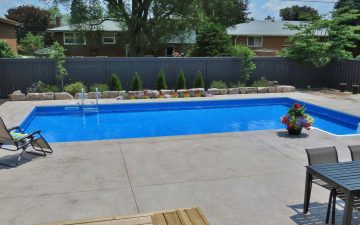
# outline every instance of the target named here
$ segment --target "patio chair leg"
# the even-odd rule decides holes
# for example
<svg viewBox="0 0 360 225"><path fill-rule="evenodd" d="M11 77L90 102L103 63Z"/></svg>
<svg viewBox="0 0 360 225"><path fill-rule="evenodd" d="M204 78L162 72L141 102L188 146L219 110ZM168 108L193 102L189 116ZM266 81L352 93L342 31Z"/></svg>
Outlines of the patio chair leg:
<svg viewBox="0 0 360 225"><path fill-rule="evenodd" d="M333 191L331 190L329 195L329 199L328 204L326 218L326 224L330 223L329 222L330 213L332 202L333 195Z"/></svg>
<svg viewBox="0 0 360 225"><path fill-rule="evenodd" d="M333 197L332 202L333 200L332 207L332 224L335 224L335 216L336 200L337 193L336 189L333 189Z"/></svg>

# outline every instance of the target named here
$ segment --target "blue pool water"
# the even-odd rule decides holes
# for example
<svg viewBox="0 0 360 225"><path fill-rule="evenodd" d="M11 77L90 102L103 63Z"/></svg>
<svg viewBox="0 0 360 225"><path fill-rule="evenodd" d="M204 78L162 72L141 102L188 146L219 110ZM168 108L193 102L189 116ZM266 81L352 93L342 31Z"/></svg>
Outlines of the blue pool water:
<svg viewBox="0 0 360 225"><path fill-rule="evenodd" d="M159 103L131 103L99 105L99 112L84 113L81 106L40 106L35 108L22 123L21 127L27 132L39 129L49 142L59 142L116 139L184 135L231 132L278 129L286 128L280 121L281 116L285 114L290 106L295 102L303 102L288 98L268 98L263 99L220 100L202 101L163 102ZM338 135L360 134L359 124L360 118L325 108L305 103L308 113L312 115L315 119L314 127Z"/></svg>

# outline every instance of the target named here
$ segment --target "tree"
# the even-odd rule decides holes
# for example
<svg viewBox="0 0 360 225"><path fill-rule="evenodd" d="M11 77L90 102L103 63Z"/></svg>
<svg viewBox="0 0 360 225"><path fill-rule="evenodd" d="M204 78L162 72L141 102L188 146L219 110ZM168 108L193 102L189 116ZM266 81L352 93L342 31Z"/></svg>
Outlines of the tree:
<svg viewBox="0 0 360 225"><path fill-rule="evenodd" d="M196 41L193 52L192 51L192 56L227 56L231 55L231 37L227 33L225 27L211 22L202 26L197 33Z"/></svg>
<svg viewBox="0 0 360 225"><path fill-rule="evenodd" d="M197 23L199 20L197 0L112 0L104 0L104 1L109 9L108 14L103 16L103 18L95 23L91 17L89 23L99 24L103 21L110 18L117 21L124 29L130 50L130 56L140 56L149 52L156 52L163 46L158 43L163 43L175 36L182 36L195 28ZM68 3L74 0L52 0L56 3ZM85 0L83 1L88 3L92 0Z"/></svg>
<svg viewBox="0 0 360 225"><path fill-rule="evenodd" d="M28 5L24 5L13 8L8 9L7 14L4 16L8 19L16 21L22 24L22 26L18 26L17 35L18 40L21 40L29 31L33 34L42 34L46 29L50 28L51 21L51 17L50 13L46 10L38 7Z"/></svg>
<svg viewBox="0 0 360 225"><path fill-rule="evenodd" d="M239 45L237 45L233 47L233 51L232 55L240 58L241 60L241 67L240 65L241 71L241 81L246 83L249 79L250 79L251 75L256 68L256 66L254 62L253 61L255 54L251 49L245 46Z"/></svg>
<svg viewBox="0 0 360 225"><path fill-rule="evenodd" d="M263 20L268 21L274 22L275 20L275 18L270 16L269 14L268 16Z"/></svg>
<svg viewBox="0 0 360 225"><path fill-rule="evenodd" d="M157 80L156 86L159 91L163 89L167 89L167 85L165 75L165 73L163 69L161 69L158 75Z"/></svg>
<svg viewBox="0 0 360 225"><path fill-rule="evenodd" d="M204 88L204 79L202 74L199 70L198 72L195 79L194 84L194 88Z"/></svg>
<svg viewBox="0 0 360 225"><path fill-rule="evenodd" d="M15 56L15 55L12 50L9 44L3 40L0 40L0 58L14 58Z"/></svg>
<svg viewBox="0 0 360 225"><path fill-rule="evenodd" d="M56 27L56 20L58 17L62 17L62 15L58 6L56 5L50 7L46 10L50 13L50 27Z"/></svg>
<svg viewBox="0 0 360 225"><path fill-rule="evenodd" d="M300 61L311 64L317 67L321 67L324 66L332 60L336 60L349 58L353 57L351 53L348 49L355 47L354 42L360 39L359 35L356 34L354 28L344 24L344 21L350 18L339 16L332 19L325 19L323 18L312 21L306 24L302 24L297 26L289 26L289 28L300 32L290 38L290 47L284 49L281 53L284 56Z"/></svg>
<svg viewBox="0 0 360 225"><path fill-rule="evenodd" d="M249 1L247 0L200 0L201 8L203 9L205 16L209 18L211 22L220 24L226 27L228 27L239 23L243 23L247 21L248 17L247 9Z"/></svg>
<svg viewBox="0 0 360 225"><path fill-rule="evenodd" d="M56 64L56 79L61 82L61 86L63 92L64 90L64 78L69 74L64 66L65 62L65 58L64 49L58 42L54 42L54 43L51 47L51 53L50 58L54 59Z"/></svg>
<svg viewBox="0 0 360 225"><path fill-rule="evenodd" d="M87 14L87 7L83 0L73 0L71 4L70 11L70 16L71 14L70 20L71 24L80 24L84 23L88 21Z"/></svg>
<svg viewBox="0 0 360 225"><path fill-rule="evenodd" d="M137 72L136 71L133 77L132 86L132 91L141 91L142 89L142 84L141 79Z"/></svg>
<svg viewBox="0 0 360 225"><path fill-rule="evenodd" d="M319 14L317 10L311 7L307 6L303 6L293 5L295 6L288 7L281 9L280 10L280 18L281 16L282 20L295 21L308 21L314 18L319 18Z"/></svg>
<svg viewBox="0 0 360 225"><path fill-rule="evenodd" d="M109 86L110 91L122 91L122 85L118 76L114 73L112 73L112 75L110 79Z"/></svg>
<svg viewBox="0 0 360 225"><path fill-rule="evenodd" d="M176 90L185 89L186 89L186 84L185 75L183 70L179 70L181 71L179 72L177 81L176 86Z"/></svg>
<svg viewBox="0 0 360 225"><path fill-rule="evenodd" d="M40 49L44 47L44 40L43 36L39 35L34 35L30 32L26 34L24 38L20 40L20 45L19 50L22 54L29 55L33 55L35 51Z"/></svg>

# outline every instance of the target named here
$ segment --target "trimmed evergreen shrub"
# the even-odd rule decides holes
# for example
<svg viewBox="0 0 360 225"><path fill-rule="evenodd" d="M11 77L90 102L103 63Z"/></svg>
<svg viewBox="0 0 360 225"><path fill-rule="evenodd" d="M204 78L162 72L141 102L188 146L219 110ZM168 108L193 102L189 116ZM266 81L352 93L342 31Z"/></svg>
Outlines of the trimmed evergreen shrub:
<svg viewBox="0 0 360 225"><path fill-rule="evenodd" d="M161 91L159 90L163 89L167 89L167 85L166 80L165 73L163 69L161 69L158 75L156 84L157 90Z"/></svg>
<svg viewBox="0 0 360 225"><path fill-rule="evenodd" d="M109 86L110 91L122 91L122 85L118 76L114 73L113 73L110 79Z"/></svg>
<svg viewBox="0 0 360 225"><path fill-rule="evenodd" d="M204 88L204 79L202 74L199 70L198 72L195 79L194 84L194 88Z"/></svg>
<svg viewBox="0 0 360 225"><path fill-rule="evenodd" d="M137 72L136 71L133 77L132 87L132 91L141 91L142 89L142 84L141 79Z"/></svg>
<svg viewBox="0 0 360 225"><path fill-rule="evenodd" d="M176 84L176 88L177 90L182 89L186 89L186 84L185 75L183 71L184 70L180 70L179 74L178 75L177 83Z"/></svg>

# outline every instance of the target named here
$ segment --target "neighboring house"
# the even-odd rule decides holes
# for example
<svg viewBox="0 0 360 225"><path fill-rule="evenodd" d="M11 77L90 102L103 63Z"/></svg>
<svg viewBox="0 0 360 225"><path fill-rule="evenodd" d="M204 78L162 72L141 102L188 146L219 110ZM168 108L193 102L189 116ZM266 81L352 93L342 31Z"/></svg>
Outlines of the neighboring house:
<svg viewBox="0 0 360 225"><path fill-rule="evenodd" d="M228 34L232 35L232 40L235 45L239 44L247 46L254 50L257 56L275 56L285 47L290 46L288 41L289 37L294 35L299 31L287 29L287 24L294 25L299 25L306 22L298 21L274 21L276 22L268 21L249 21L251 22L238 24L234 26L227 29Z"/></svg>
<svg viewBox="0 0 360 225"><path fill-rule="evenodd" d="M14 53L17 53L17 38L16 34L17 28L20 24L14 21L3 18L0 17L0 40L3 40L9 44Z"/></svg>
<svg viewBox="0 0 360 225"><path fill-rule="evenodd" d="M66 56L98 56L121 57L125 57L129 55L129 46L125 38L124 30L118 22L107 20L96 26L88 27L80 27L67 25L65 26L59 26L46 30L49 32L53 33L54 39L64 46ZM182 40L179 38L173 38L165 45L165 49L157 54L159 56L170 56L175 51L181 51L187 47L186 41L189 45L195 43L195 34L192 34ZM85 32L80 32L76 30L87 31Z"/></svg>

